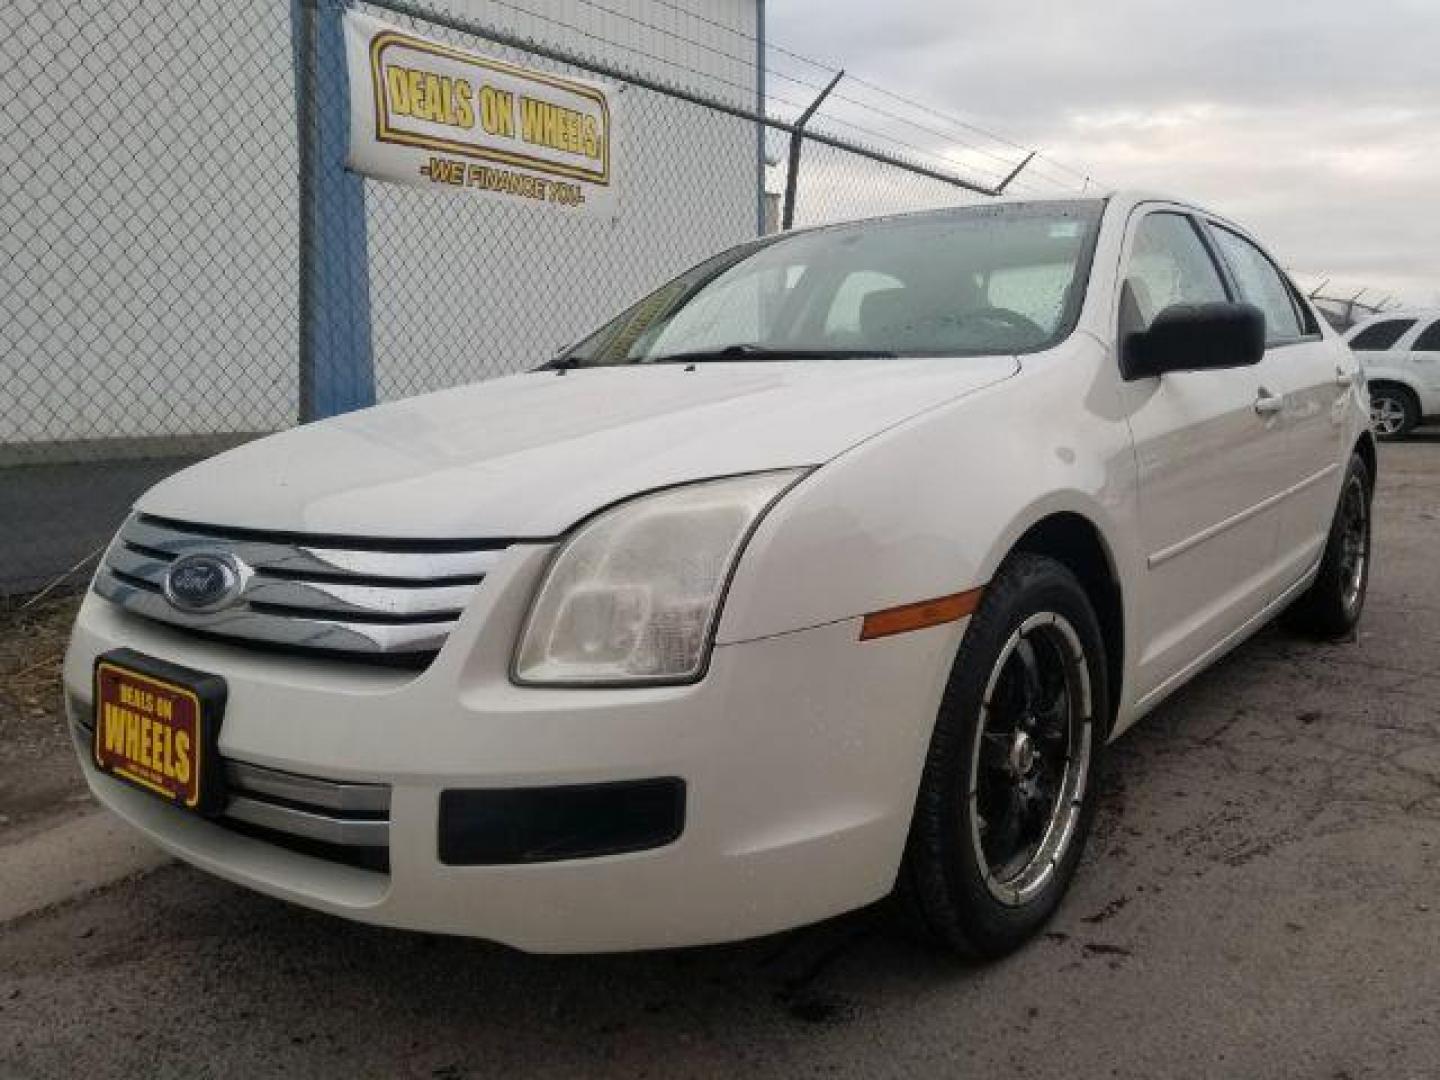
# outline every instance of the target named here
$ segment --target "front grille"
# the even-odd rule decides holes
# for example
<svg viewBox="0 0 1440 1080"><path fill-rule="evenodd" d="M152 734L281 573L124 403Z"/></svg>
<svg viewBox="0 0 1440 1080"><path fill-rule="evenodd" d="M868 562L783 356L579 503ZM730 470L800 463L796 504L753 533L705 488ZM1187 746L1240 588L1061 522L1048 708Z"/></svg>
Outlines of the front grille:
<svg viewBox="0 0 1440 1080"><path fill-rule="evenodd" d="M506 542L379 540L308 536L213 527L136 514L126 522L109 549L95 580L95 592L135 615L224 639L327 656L422 663L435 655L449 635L477 586L502 557ZM219 611L186 611L167 600L164 587L170 564L187 555L219 555L240 569L238 595Z"/></svg>

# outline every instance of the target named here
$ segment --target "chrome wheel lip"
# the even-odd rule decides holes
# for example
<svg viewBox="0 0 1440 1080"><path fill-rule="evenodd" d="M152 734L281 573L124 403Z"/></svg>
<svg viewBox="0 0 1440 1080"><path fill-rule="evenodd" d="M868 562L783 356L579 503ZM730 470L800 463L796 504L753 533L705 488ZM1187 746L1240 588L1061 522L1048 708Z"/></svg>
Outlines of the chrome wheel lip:
<svg viewBox="0 0 1440 1080"><path fill-rule="evenodd" d="M1086 656L1075 629L1067 619L1055 612L1040 612L1025 619L1006 642L988 678L971 750L969 804L970 844L990 895L1004 906L1020 906L1030 901L1046 887L1073 841L1089 780L1093 736L1092 695ZM1022 640L1037 629L1053 632L1064 647L1069 737L1066 763L1044 831L1025 865L1002 879L990 864L983 846L978 802L982 744L1000 676Z"/></svg>
<svg viewBox="0 0 1440 1080"><path fill-rule="evenodd" d="M1403 428L1406 420L1403 404L1393 397L1383 396L1376 398L1372 398L1370 408L1370 425L1377 435L1386 436L1397 435Z"/></svg>
<svg viewBox="0 0 1440 1080"><path fill-rule="evenodd" d="M1352 475L1347 480L1341 496L1340 569L1342 587L1341 602L1347 612L1353 612L1360 602L1369 557L1369 509L1364 484L1360 477Z"/></svg>

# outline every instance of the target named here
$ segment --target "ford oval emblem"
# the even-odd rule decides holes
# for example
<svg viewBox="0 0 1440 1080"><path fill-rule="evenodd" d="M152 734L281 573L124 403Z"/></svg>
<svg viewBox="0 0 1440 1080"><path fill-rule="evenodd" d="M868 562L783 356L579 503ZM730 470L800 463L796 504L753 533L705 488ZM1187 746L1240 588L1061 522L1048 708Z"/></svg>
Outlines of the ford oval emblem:
<svg viewBox="0 0 1440 1080"><path fill-rule="evenodd" d="M168 567L162 585L163 594L172 606L184 612L203 613L218 611L235 601L242 591L245 575L239 560L227 554L196 553L180 557Z"/></svg>

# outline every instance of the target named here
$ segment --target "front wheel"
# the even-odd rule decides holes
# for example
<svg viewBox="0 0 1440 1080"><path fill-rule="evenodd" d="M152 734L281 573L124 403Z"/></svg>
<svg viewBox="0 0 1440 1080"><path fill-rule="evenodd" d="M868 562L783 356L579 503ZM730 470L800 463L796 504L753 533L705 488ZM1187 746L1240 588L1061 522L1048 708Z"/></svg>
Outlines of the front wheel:
<svg viewBox="0 0 1440 1080"><path fill-rule="evenodd" d="M1095 778L1103 749L1108 702L1104 645L1097 618L1083 589L1069 569L1049 558L1021 554L1007 561L990 585L965 634L941 704L923 775L896 895L908 922L925 936L968 956L997 957L1016 948L1040 930L1063 896L1079 862L1096 804Z"/></svg>
<svg viewBox="0 0 1440 1080"><path fill-rule="evenodd" d="M1363 459L1352 454L1342 485L1340 496L1315 581L1286 613L1285 620L1292 629L1319 638L1338 638L1349 634L1359 621L1367 592L1371 561L1371 529L1372 479Z"/></svg>

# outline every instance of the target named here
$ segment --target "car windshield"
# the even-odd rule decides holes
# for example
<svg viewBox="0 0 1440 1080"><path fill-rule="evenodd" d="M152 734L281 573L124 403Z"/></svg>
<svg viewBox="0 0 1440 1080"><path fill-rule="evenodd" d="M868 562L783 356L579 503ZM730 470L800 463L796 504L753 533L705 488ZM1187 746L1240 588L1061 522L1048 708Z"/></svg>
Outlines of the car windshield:
<svg viewBox="0 0 1440 1080"><path fill-rule="evenodd" d="M842 225L753 242L709 259L650 295L552 362L563 367L714 360L781 360L819 357L969 355L1029 352L1054 345L1072 330L1088 275L1088 265L1103 204L1098 199L1060 202L999 204Z"/></svg>

